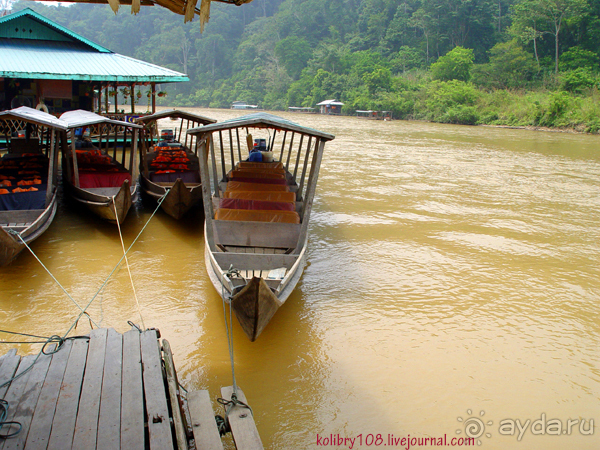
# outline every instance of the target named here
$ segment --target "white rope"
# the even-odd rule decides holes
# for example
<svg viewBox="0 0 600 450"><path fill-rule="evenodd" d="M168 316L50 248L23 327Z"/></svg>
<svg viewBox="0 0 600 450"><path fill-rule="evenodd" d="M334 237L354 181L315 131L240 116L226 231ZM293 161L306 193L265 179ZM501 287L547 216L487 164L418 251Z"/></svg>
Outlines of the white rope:
<svg viewBox="0 0 600 450"><path fill-rule="evenodd" d="M78 319L86 312L73 298L66 290L39 258L22 238L21 234L11 229L7 229L8 233L12 234L18 237L26 248L27 248L36 260L37 260L50 276L62 290L65 294L77 307L82 313ZM89 318L95 326L99 328L99 325L88 315Z"/></svg>
<svg viewBox="0 0 600 450"><path fill-rule="evenodd" d="M142 330L146 328L144 322L140 305L137 295L130 268L125 248L121 229L120 227L118 213L116 207L115 196L113 196L113 207L117 224L120 240L128 272L133 292L134 296L137 306L142 326Z"/></svg>
<svg viewBox="0 0 600 450"><path fill-rule="evenodd" d="M237 385L235 376L234 357L233 335L232 316L232 311L231 298L226 298L225 293L225 288L223 280L221 281L222 289L222 299L227 339L228 343L230 360L232 375L233 394L237 395ZM239 273L232 265L227 272L223 273L223 278L234 273ZM227 316L227 311L226 304L230 305L229 306L229 319Z"/></svg>
<svg viewBox="0 0 600 450"><path fill-rule="evenodd" d="M160 206L167 195L169 191L167 191L159 200L156 208L150 217L136 237L127 250L117 263L102 285L96 293L88 303L82 312L78 317L74 323L67 332L64 337L65 337L71 332L75 325L87 309L103 289L106 285L111 277L118 268L123 260L144 231L160 207Z"/></svg>

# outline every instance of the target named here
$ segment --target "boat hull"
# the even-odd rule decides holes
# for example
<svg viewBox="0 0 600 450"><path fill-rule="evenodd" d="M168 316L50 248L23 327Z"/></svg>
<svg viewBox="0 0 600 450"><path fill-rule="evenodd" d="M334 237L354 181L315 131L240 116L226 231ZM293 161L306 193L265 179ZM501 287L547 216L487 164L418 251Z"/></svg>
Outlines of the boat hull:
<svg viewBox="0 0 600 450"><path fill-rule="evenodd" d="M45 232L52 222L55 216L57 208L57 192L55 191L49 205L46 209L40 211L39 216L26 228L20 231L21 236L27 244L31 243ZM21 251L25 250L25 245L18 237L8 233L4 226L0 227L0 267L7 265L17 257ZM3 218L8 217L9 214L14 213L15 215L20 214L20 211L7 211L3 213ZM7 221L4 225L9 225ZM6 226L7 229L12 227ZM4 218L1 222L5 222Z"/></svg>
<svg viewBox="0 0 600 450"><path fill-rule="evenodd" d="M68 191L71 198L77 202L83 205L94 214L103 219L112 223L123 223L129 211L137 193L136 187L131 187L129 181L125 180L120 188L106 188L86 189L78 188L67 181Z"/></svg>
<svg viewBox="0 0 600 450"><path fill-rule="evenodd" d="M195 206L201 204L202 198L202 188L200 184L192 186L187 186L181 179L177 179L172 186L162 186L154 183L144 176L140 174L140 185L143 193L157 202L166 194L167 194L161 204L161 209L176 220L180 219L191 209Z"/></svg>
<svg viewBox="0 0 600 450"><path fill-rule="evenodd" d="M226 297L231 297L232 308L242 329L250 341L255 341L265 328L278 310L285 302L297 286L305 267L306 242L291 268L287 272L285 278L273 286L268 286L271 281L260 277L253 277L237 286L232 285L229 279L222 275L230 268L220 267L211 251L205 237L205 258L208 275L213 285L219 294ZM243 266L235 269L244 270Z"/></svg>

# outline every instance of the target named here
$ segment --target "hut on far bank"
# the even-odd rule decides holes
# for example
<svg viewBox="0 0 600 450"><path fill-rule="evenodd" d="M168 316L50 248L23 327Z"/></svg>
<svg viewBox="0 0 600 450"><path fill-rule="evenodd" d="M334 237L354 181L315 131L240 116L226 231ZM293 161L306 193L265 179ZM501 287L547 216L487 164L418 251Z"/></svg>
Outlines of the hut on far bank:
<svg viewBox="0 0 600 450"><path fill-rule="evenodd" d="M341 114L341 109L344 104L334 99L326 100L321 102L316 105L320 107L320 114L334 114L338 115Z"/></svg>
<svg viewBox="0 0 600 450"><path fill-rule="evenodd" d="M0 18L0 99L0 111L22 106L36 107L57 115L69 110L80 109L97 112L107 112L113 115L121 112L117 103L118 91L128 99L128 109L135 115L136 104L139 110L155 112L155 98L157 94L156 85L162 83L189 81L188 75L115 53L79 35L28 8Z"/></svg>

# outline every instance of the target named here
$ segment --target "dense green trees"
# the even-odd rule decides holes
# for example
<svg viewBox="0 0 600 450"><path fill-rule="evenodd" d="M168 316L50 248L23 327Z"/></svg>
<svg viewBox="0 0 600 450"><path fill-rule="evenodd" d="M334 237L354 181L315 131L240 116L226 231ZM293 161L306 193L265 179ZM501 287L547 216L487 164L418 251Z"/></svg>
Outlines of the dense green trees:
<svg viewBox="0 0 600 450"><path fill-rule="evenodd" d="M312 106L326 98L335 98L345 103L344 112L351 113L356 109L383 109L393 111L395 117L466 123L486 122L539 125L541 116L547 124L561 116L559 107L556 114L539 114L546 104L558 105L553 93L562 91L577 104L575 95L593 99L597 94L600 53L600 0L256 0L239 7L217 3L212 4L210 21L201 35L197 21L184 25L182 18L162 8L145 8L135 17L125 7L115 16L107 5L80 4L66 8L21 2L14 8L32 7L48 17L93 40L118 52L186 72L192 81L163 87L169 91L168 101L184 106L228 107L234 100L243 100L268 109L284 109L288 106ZM506 99L528 103L527 91L541 94L523 114L516 114L519 108L506 106ZM503 98L495 93L499 89L514 90ZM499 109L506 107L512 111L504 115Z"/></svg>

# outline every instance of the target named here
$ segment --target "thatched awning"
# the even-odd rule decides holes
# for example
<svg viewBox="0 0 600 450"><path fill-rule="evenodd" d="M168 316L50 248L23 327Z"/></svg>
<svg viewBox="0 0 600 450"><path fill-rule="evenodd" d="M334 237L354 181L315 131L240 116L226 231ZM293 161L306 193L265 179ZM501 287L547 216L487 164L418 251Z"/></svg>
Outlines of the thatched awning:
<svg viewBox="0 0 600 450"><path fill-rule="evenodd" d="M137 14L140 10L141 5L148 6L158 5L168 9L176 14L183 15L186 23L193 20L195 15L200 16L200 22L201 32L204 28L204 25L208 22L210 14L210 5L211 1L216 1L235 5L239 6L246 3L249 3L253 0L55 0L58 2L64 3L68 2L73 3L108 3L116 14L121 5L131 5L131 14ZM197 2L201 2L199 8Z"/></svg>

